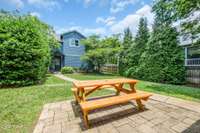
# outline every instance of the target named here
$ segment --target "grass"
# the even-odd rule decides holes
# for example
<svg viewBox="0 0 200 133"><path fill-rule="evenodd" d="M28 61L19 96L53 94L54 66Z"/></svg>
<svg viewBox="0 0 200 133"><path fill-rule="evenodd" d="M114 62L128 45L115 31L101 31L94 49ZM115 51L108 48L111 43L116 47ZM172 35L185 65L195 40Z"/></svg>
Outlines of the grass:
<svg viewBox="0 0 200 133"><path fill-rule="evenodd" d="M51 75L48 75L47 78L46 82L42 85L37 85L26 87L16 88L12 88L0 89L0 132L12 133L17 132L30 132L33 127L33 123L37 121L37 118L41 110L43 105L46 103L64 100L71 98L72 96L71 92L69 88L71 87L71 83L59 79ZM64 84L61 86L47 86L47 84L52 84L56 83L56 84L58 83L56 82Z"/></svg>
<svg viewBox="0 0 200 133"><path fill-rule="evenodd" d="M191 87L182 86L178 85L174 85L164 84L150 82L144 81L140 81L136 86L137 89L151 92L161 94L175 97L187 100L190 100L200 102L200 89ZM88 80L103 79L116 78L120 78L120 76L104 74L67 74L66 76L76 79L81 80Z"/></svg>
<svg viewBox="0 0 200 133"><path fill-rule="evenodd" d="M17 133L15 132L23 133L32 132L32 131L34 127L34 123L36 123L43 106L46 103L54 102L64 100L71 99L74 97L73 96L70 89L72 86L70 82L67 82L56 77L52 75L47 75L47 77L46 82L42 85L36 85L27 87L13 88L0 89L0 133ZM103 91L98 91L93 94L93 96L108 94L112 92L109 90L105 90Z"/></svg>
<svg viewBox="0 0 200 133"><path fill-rule="evenodd" d="M175 85L165 84L155 83L144 81L140 81L137 86L138 89L142 90L156 93L170 96L193 101L200 102L200 89L191 87L183 86L179 85Z"/></svg>
<svg viewBox="0 0 200 133"><path fill-rule="evenodd" d="M63 84L67 82L56 77L49 74L48 73L46 80L44 84L46 85L55 84Z"/></svg>

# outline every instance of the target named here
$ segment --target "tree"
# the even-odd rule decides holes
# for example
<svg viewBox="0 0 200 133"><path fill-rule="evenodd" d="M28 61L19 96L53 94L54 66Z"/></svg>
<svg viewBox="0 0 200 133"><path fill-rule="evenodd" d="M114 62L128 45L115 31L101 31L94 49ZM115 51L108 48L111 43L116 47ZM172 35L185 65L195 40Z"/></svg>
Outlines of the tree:
<svg viewBox="0 0 200 133"><path fill-rule="evenodd" d="M53 34L52 28L47 25L43 23L35 17L28 15L24 15L14 14L7 12L1 12L0 15L0 86L22 86L40 83L45 80L45 75L47 72L51 57L51 48L53 48L55 44L57 44L56 40Z"/></svg>
<svg viewBox="0 0 200 133"><path fill-rule="evenodd" d="M192 39L195 40L194 45L200 45L200 39L199 35L200 31L200 16L199 18L200 12L199 14L200 6L200 1L198 0L172 0L170 6L167 10L172 12L173 20L174 21L180 21L181 19L181 33L182 35L186 34L190 34Z"/></svg>
<svg viewBox="0 0 200 133"><path fill-rule="evenodd" d="M96 49L99 45L100 39L99 41L99 36L93 35L87 38L88 39L81 40L81 45L82 43L85 47L85 54L81 57L81 61L82 59L86 64L85 63L83 67L82 65L82 69L86 70L87 72L89 71L93 71L95 70L95 66L94 59L95 61L97 57L98 59L99 54L94 57L93 56L94 53L92 53L92 50Z"/></svg>
<svg viewBox="0 0 200 133"><path fill-rule="evenodd" d="M169 5L168 1L164 0L160 0L155 3L154 2L153 10L156 16L152 35L147 45L147 47L141 58L140 62L140 66L138 67L136 71L144 72L139 76L146 80L150 80L151 81L167 83L180 84L184 82L185 73L184 62L183 49L177 44L179 43L177 38L178 34L175 28L172 28L171 23L172 23L171 19L171 15L169 13L167 9Z"/></svg>
<svg viewBox="0 0 200 133"><path fill-rule="evenodd" d="M129 68L126 72L127 77L128 76L133 75L135 76L133 77L140 78L138 74L136 73L139 73L135 71L139 65L139 62L140 58L145 50L149 37L149 31L147 25L147 19L143 17L141 17L139 23L139 27L135 38L135 42L130 49L130 52L128 54L130 62Z"/></svg>
<svg viewBox="0 0 200 133"><path fill-rule="evenodd" d="M116 56L116 52L117 54L120 49L120 43L117 37L113 36L114 37L109 37L104 39L100 39L99 36L93 35L84 40L82 40L82 44L85 45L86 50L85 54L81 57L82 60L87 63L86 68L87 71L91 71L100 72L101 67L106 63L109 59L117 57Z"/></svg>
<svg viewBox="0 0 200 133"><path fill-rule="evenodd" d="M121 75L125 75L125 71L128 69L129 63L128 53L130 52L130 48L133 44L133 38L130 28L128 28L124 30L124 36L122 44L122 48L120 53L119 68L119 72Z"/></svg>

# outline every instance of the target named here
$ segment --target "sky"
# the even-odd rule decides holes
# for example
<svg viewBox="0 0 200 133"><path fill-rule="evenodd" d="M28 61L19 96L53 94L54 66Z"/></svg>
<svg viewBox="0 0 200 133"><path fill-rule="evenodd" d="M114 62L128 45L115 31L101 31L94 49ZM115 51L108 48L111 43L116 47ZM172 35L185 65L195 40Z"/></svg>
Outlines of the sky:
<svg viewBox="0 0 200 133"><path fill-rule="evenodd" d="M28 13L39 18L39 19L53 27L57 34L61 34L72 30L76 30L83 34L83 35L88 36L93 34L97 34L103 36L109 36L113 34L123 33L125 28L129 27L135 36L137 30L140 17L147 17L148 21L148 26L150 30L153 23L154 17L153 13L151 13L151 7L153 3L153 0L0 0L0 9L8 11L13 11L17 9L24 14Z"/></svg>

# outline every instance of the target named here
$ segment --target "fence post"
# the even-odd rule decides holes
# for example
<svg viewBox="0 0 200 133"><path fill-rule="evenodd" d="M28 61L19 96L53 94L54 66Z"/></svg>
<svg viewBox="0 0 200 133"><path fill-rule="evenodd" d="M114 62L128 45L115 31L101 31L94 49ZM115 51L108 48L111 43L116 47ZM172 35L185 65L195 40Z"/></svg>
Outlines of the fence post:
<svg viewBox="0 0 200 133"><path fill-rule="evenodd" d="M185 66L187 66L187 61L188 49L189 48L185 47Z"/></svg>

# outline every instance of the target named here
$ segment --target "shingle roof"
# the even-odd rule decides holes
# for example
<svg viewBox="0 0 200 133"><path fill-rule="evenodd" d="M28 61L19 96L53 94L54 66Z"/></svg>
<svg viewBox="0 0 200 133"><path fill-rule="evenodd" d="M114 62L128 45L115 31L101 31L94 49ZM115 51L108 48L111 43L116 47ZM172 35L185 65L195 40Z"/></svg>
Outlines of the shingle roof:
<svg viewBox="0 0 200 133"><path fill-rule="evenodd" d="M67 32L61 34L61 36L73 33L77 33L78 34L84 38L87 38L79 32L75 30Z"/></svg>

